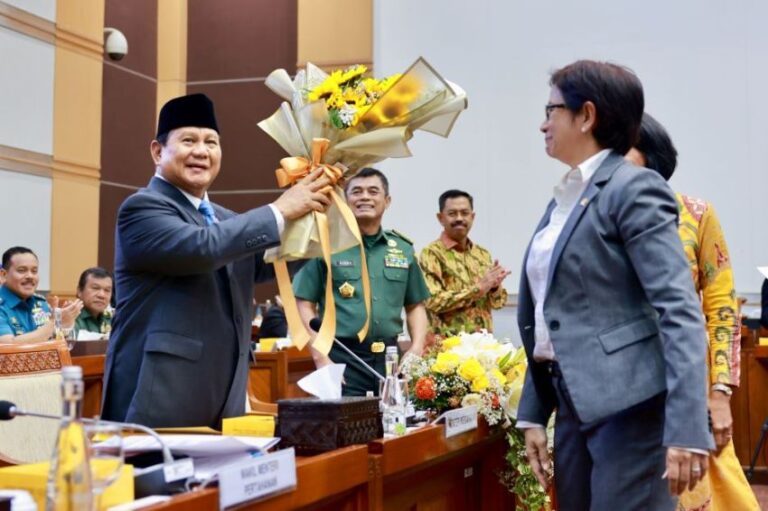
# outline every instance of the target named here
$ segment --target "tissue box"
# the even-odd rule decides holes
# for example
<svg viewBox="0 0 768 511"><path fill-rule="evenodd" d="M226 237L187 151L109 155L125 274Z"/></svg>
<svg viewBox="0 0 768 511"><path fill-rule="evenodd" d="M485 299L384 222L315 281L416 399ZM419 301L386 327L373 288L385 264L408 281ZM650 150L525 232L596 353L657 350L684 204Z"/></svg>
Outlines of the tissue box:
<svg viewBox="0 0 768 511"><path fill-rule="evenodd" d="M339 399L322 400L317 398L303 398L278 400L278 414L277 435L281 438L280 447L293 446L299 455L311 455L355 444L363 444L383 436L381 416L379 410L379 397L343 397Z"/></svg>
<svg viewBox="0 0 768 511"><path fill-rule="evenodd" d="M46 493L46 486L49 469L49 463L24 464L0 468L0 489L22 489L30 492L37 504L39 509L45 509ZM134 500L134 493L133 466L125 464L122 468L120 475L115 482L108 487L102 495L100 503L102 509Z"/></svg>

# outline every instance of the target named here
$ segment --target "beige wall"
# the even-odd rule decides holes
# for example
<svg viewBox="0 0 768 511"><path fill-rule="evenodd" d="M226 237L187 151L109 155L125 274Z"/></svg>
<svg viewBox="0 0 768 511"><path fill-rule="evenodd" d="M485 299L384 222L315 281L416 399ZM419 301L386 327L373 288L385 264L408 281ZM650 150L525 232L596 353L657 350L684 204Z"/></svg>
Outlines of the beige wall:
<svg viewBox="0 0 768 511"><path fill-rule="evenodd" d="M187 64L187 0L163 0L158 3L157 99L156 110L158 114L163 104L174 97L186 94Z"/></svg>
<svg viewBox="0 0 768 511"><path fill-rule="evenodd" d="M77 2L58 0L57 5L53 135L53 166L51 252L51 292L64 295L72 294L82 270L97 263L98 253L99 188L100 170L103 30L104 26L104 0L81 0Z"/></svg>
<svg viewBox="0 0 768 511"><path fill-rule="evenodd" d="M372 23L373 9L372 0L298 0L298 51L297 66L302 67L309 62L324 68L345 66L351 64L372 65Z"/></svg>

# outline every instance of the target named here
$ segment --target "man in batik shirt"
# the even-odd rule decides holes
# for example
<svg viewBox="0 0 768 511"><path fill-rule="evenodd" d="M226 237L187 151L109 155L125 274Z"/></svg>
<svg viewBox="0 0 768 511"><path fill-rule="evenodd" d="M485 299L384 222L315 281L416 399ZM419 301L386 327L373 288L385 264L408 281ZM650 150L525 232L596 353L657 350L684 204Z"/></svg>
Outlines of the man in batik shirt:
<svg viewBox="0 0 768 511"><path fill-rule="evenodd" d="M475 332L483 329L493 331L492 310L505 306L508 294L501 284L510 272L493 260L489 252L469 239L468 235L474 221L473 200L469 193L459 190L449 190L440 195L437 218L444 230L439 239L426 246L420 254L420 262L431 296L426 303L432 332L437 335L446 336L463 332Z"/></svg>

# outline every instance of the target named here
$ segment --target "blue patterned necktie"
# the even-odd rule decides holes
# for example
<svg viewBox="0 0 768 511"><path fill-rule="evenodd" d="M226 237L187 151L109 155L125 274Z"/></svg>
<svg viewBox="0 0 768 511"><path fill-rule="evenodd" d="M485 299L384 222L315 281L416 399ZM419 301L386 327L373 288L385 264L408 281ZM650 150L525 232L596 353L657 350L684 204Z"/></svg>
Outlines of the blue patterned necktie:
<svg viewBox="0 0 768 511"><path fill-rule="evenodd" d="M216 223L216 217L213 209L210 202L203 200L199 205L198 209L202 214L205 220L207 225L212 225Z"/></svg>

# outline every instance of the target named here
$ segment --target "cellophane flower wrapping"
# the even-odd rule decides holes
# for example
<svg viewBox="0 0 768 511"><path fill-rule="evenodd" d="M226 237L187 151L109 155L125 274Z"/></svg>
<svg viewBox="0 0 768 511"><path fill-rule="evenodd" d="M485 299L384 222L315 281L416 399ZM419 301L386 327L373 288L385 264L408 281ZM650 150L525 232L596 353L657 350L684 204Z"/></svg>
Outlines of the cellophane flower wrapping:
<svg viewBox="0 0 768 511"><path fill-rule="evenodd" d="M283 69L274 70L266 79L266 85L285 100L273 115L258 124L269 135L292 157L301 157L311 162L313 139L323 138L331 141L320 162L343 169L343 179L348 179L360 169L390 157L411 157L407 142L418 129L447 137L459 115L467 106L466 94L460 87L444 79L421 57L402 73L379 79L368 77L366 66L354 66L328 74L310 63L293 78ZM287 222L280 248L270 252L266 260L289 260L322 256L319 233L314 216L310 214L299 219ZM327 211L332 254L358 244L354 231L341 217L335 205ZM342 189L336 185L334 192L343 197Z"/></svg>

